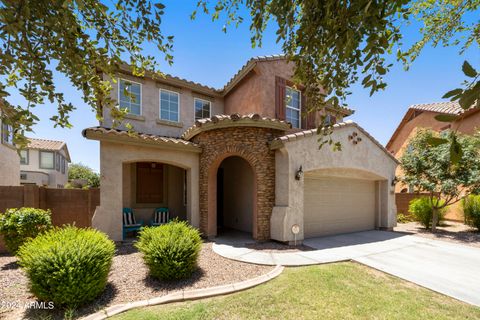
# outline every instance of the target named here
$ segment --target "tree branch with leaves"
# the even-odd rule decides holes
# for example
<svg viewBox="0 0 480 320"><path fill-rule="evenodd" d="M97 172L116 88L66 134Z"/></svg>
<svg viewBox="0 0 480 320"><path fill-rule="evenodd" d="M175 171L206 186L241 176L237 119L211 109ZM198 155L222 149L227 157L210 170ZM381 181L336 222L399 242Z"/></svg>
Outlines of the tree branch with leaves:
<svg viewBox="0 0 480 320"><path fill-rule="evenodd" d="M418 192L424 192L429 194L433 211L432 231L435 232L439 210L460 201L463 197L480 191L480 135L459 135L452 132L445 133L443 138L438 133L431 130L424 130L419 131L410 141L406 151L400 160L403 173L402 182L412 187ZM458 155L458 159L451 161L451 145L459 145L462 151ZM450 142L445 144L443 140Z"/></svg>

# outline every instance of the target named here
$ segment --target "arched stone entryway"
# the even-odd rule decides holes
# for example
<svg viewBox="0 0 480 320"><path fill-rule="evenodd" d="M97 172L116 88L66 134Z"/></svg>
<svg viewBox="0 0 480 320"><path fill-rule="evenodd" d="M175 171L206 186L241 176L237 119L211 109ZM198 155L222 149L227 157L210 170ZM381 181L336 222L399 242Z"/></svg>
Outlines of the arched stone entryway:
<svg viewBox="0 0 480 320"><path fill-rule="evenodd" d="M210 226L217 226L217 233L223 230L236 230L249 233L256 235L256 213L257 183L256 175L252 166L249 161L240 156L235 155L233 156L228 156L222 160L215 166L210 167L212 171L209 175L209 187L211 194L216 196L215 203L209 201L209 218L212 219ZM216 166L216 173L214 172Z"/></svg>
<svg viewBox="0 0 480 320"><path fill-rule="evenodd" d="M270 218L275 200L275 153L270 148L270 142L275 138L282 135L290 127L285 122L267 120L245 116L226 116L213 120L209 119L204 123L198 122L191 132L187 132L185 137L202 147L202 152L200 156L199 188L200 228L204 235L208 237L213 237L217 235L217 171L223 160L233 156L239 157L245 160L252 167L254 184L252 234L254 239L261 240L270 240Z"/></svg>

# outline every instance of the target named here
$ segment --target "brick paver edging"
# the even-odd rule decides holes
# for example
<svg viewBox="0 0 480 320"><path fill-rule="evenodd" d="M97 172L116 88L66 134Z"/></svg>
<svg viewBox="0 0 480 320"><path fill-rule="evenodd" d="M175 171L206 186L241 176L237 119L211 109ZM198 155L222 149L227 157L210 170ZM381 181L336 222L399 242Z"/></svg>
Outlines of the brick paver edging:
<svg viewBox="0 0 480 320"><path fill-rule="evenodd" d="M280 275L284 269L284 266L277 265L273 270L261 276L236 283L214 287L191 290L184 290L176 291L170 294L163 296L146 300L137 301L129 303L115 305L102 310L98 312L82 318L82 320L102 320L127 311L132 309L137 308L190 300L194 300L204 298L228 294L251 288L264 283L273 279Z"/></svg>

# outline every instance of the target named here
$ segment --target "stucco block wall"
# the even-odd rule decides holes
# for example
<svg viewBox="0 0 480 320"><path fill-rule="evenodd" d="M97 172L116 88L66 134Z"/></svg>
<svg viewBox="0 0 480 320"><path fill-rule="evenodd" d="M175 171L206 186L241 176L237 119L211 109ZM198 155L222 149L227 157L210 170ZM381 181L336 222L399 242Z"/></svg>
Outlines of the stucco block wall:
<svg viewBox="0 0 480 320"><path fill-rule="evenodd" d="M294 236L291 230L292 225L296 224L300 225L300 232L297 236L297 240L302 240L304 236L304 176L299 180L295 180L295 175L301 166L305 176L310 175L316 175L320 177L338 177L369 180L376 181L376 209L377 213L376 228L393 228L396 224L396 210L394 189L391 185L397 164L393 158L355 126L350 125L336 128L332 136L332 140L341 142L343 151L333 151L328 145L318 149L318 136L314 133L296 140L285 142L283 147L276 150L276 200L271 219L271 238L280 241L294 241ZM355 132L362 140L357 144L353 144L349 137Z"/></svg>
<svg viewBox="0 0 480 320"><path fill-rule="evenodd" d="M217 232L216 201L217 186L216 182L217 170L223 160L231 156L239 156L246 160L253 169L254 175L254 198L253 237L258 240L270 240L270 218L275 199L275 152L269 149L269 142L274 138L283 134L283 131L265 128L247 127L232 127L205 131L194 137L192 141L200 145L203 149L200 158L200 174L199 178L200 184L199 188L200 194L200 229L207 237L216 236Z"/></svg>
<svg viewBox="0 0 480 320"><path fill-rule="evenodd" d="M174 86L147 78L139 78L122 74L119 78L136 82L141 84L141 116L126 117L121 125L116 128L126 130L125 123L130 123L137 132L146 133L172 137L180 137L185 130L194 124L195 120L194 107L194 98L200 98L211 102L211 115L223 114L224 110L223 102L223 98L219 96L210 96L193 91L187 88L183 88ZM168 125L160 119L160 88L179 93L180 100L179 107L179 122ZM103 118L102 126L112 128L112 119L109 109L105 108L103 111ZM112 88L111 95L112 99L118 100L118 80L116 84L112 82Z"/></svg>
<svg viewBox="0 0 480 320"><path fill-rule="evenodd" d="M20 183L20 159L17 152L15 148L0 143L0 186L18 186Z"/></svg>
<svg viewBox="0 0 480 320"><path fill-rule="evenodd" d="M198 153L177 150L163 149L155 147L127 144L122 143L101 141L100 146L101 187L100 198L100 206L98 206L92 220L92 225L97 228L105 232L114 240L122 240L122 208L125 203L123 197L126 191L124 187L128 182L127 174L123 175L126 168L125 164L137 162L159 162L172 165L187 170L187 198L186 217L190 223L195 227L199 227L198 177L199 167L199 157Z"/></svg>

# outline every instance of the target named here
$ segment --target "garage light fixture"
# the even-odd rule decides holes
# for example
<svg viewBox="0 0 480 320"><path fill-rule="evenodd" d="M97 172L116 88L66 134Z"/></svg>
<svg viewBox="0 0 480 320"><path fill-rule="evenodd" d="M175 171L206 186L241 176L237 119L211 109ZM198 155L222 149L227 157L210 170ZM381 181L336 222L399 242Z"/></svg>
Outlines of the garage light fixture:
<svg viewBox="0 0 480 320"><path fill-rule="evenodd" d="M301 180L301 179L303 175L303 170L302 166L300 166L295 175L295 179L297 180Z"/></svg>
<svg viewBox="0 0 480 320"><path fill-rule="evenodd" d="M391 186L394 187L395 187L395 186L399 181L397 177L396 176L392 179L391 184Z"/></svg>

